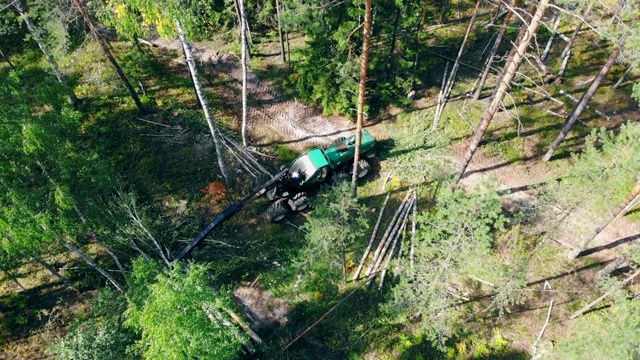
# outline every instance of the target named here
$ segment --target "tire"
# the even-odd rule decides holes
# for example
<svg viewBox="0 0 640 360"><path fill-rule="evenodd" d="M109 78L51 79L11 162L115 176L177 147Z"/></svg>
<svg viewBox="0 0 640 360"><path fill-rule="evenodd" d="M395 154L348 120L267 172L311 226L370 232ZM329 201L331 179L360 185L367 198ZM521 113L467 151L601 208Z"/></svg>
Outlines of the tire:
<svg viewBox="0 0 640 360"><path fill-rule="evenodd" d="M367 160L363 159L361 159L358 163L358 170L357 179L361 179L367 176L371 170L371 166Z"/></svg>
<svg viewBox="0 0 640 360"><path fill-rule="evenodd" d="M298 193L290 200L292 204L291 208L295 211L302 211L308 208L309 206L309 199L306 193L305 192L302 192Z"/></svg>
<svg viewBox="0 0 640 360"><path fill-rule="evenodd" d="M286 201L281 200L271 204L269 208L268 208L266 212L266 216L268 221L273 223L278 222L283 220L290 211L290 209Z"/></svg>

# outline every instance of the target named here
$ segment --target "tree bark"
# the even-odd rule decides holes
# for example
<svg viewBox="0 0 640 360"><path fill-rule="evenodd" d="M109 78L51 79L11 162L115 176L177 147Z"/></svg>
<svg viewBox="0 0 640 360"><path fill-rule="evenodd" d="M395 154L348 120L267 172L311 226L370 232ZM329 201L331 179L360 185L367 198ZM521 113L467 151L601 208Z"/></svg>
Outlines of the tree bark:
<svg viewBox="0 0 640 360"><path fill-rule="evenodd" d="M286 58L284 42L283 33L281 23L281 15L280 2L279 0L275 0L276 6L277 25L278 25L279 40L281 56L281 61L283 65L286 61Z"/></svg>
<svg viewBox="0 0 640 360"><path fill-rule="evenodd" d="M363 41L361 62L359 90L357 114L356 127L356 140L351 188L352 196L357 197L357 191L358 169L360 160L363 122L364 120L364 112L367 76L369 56L369 50L371 39L372 15L372 0L365 0L365 13L363 31Z"/></svg>
<svg viewBox="0 0 640 360"><path fill-rule="evenodd" d="M595 93L601 82L607 74L620 53L620 48L617 47L611 54L608 60L599 73L594 79L588 89L583 95L574 109L565 121L564 127L542 160L548 162L551 158L556 150L567 135L573 125L586 107L588 103Z"/></svg>
<svg viewBox="0 0 640 360"><path fill-rule="evenodd" d="M14 65L13 65L8 57L2 50L1 48L0 51L0 56L5 60L12 70L14 70L16 69Z"/></svg>
<svg viewBox="0 0 640 360"><path fill-rule="evenodd" d="M614 287L613 288L600 297L581 309L570 316L569 319L573 320L584 313L592 308L607 297L612 294L619 288ZM640 275L640 269L634 273L626 279L620 283L621 287L625 285L631 281L639 275Z"/></svg>
<svg viewBox="0 0 640 360"><path fill-rule="evenodd" d="M540 58L541 61L545 61L546 57L547 57L550 50L555 37L556 36L560 21L561 20L560 13L559 13L555 15L555 18L553 22L553 26L552 33L550 37Z"/></svg>
<svg viewBox="0 0 640 360"><path fill-rule="evenodd" d="M25 10L20 0L7 0L7 2L15 8L21 16L33 38L44 55L47 61L51 67L58 81L65 86L70 88L70 92L69 96L73 106L79 105L80 101L68 84L61 71L56 61L53 56L49 51L40 35L39 29L35 27L29 16L25 12ZM9 63L12 68L14 67Z"/></svg>
<svg viewBox="0 0 640 360"><path fill-rule="evenodd" d="M474 101L479 99L489 74L495 57L506 32L509 23L513 15L512 11L509 11L504 20L503 25L499 32L492 49L488 57L486 65L484 70L481 76L478 87L474 95ZM512 1L512 6L515 6L515 1Z"/></svg>
<svg viewBox="0 0 640 360"><path fill-rule="evenodd" d="M499 108L522 61L533 36L537 31L542 17L548 6L550 0L540 0L538 7L518 46L511 60L505 66L503 75L498 84L494 96L488 105L472 138L462 162L453 183L454 187L458 183L464 174L485 132L498 109Z"/></svg>
<svg viewBox="0 0 640 360"><path fill-rule="evenodd" d="M74 253L80 257L84 261L110 281L120 292L124 292L124 287L108 273L105 269L101 267L85 254L78 248L71 244L59 238L57 239L60 243L70 251Z"/></svg>
<svg viewBox="0 0 640 360"><path fill-rule="evenodd" d="M621 86L624 82L629 73L631 72L633 68L633 64L632 64L630 65L629 65L621 77L616 83L613 87L613 89L616 89Z"/></svg>
<svg viewBox="0 0 640 360"><path fill-rule="evenodd" d="M477 0L477 2L473 14L466 30L465 35L461 44L455 61L449 76L443 95L443 100L440 105L436 110L434 121L431 129L436 129L441 115L446 105L448 98L453 87L455 81L455 77L460 64L460 60L464 51L467 42L476 20L478 11L482 0Z"/></svg>
<svg viewBox="0 0 640 360"><path fill-rule="evenodd" d="M424 2L422 15L421 18L419 31L420 30L421 32L424 28L426 22L427 8L429 4L429 0L425 0Z"/></svg>
<svg viewBox="0 0 640 360"><path fill-rule="evenodd" d="M584 23L585 22L581 19L579 23L574 31L572 35L561 55L560 58L564 59L566 57L570 50L574 42ZM583 15L583 19L586 19L589 15L591 11L593 5L593 1L591 1L588 6Z"/></svg>
<svg viewBox="0 0 640 360"><path fill-rule="evenodd" d="M83 4L81 0L73 0L84 19L92 35L107 58L112 65L129 92L132 99L139 110L143 115L147 112L140 100L135 90L112 54L105 42L100 36Z"/></svg>
<svg viewBox="0 0 640 360"><path fill-rule="evenodd" d="M55 276L59 278L64 283L75 291L79 293L79 290L64 276L59 273L54 267L47 263L42 259L32 255L32 259L39 264L45 268Z"/></svg>
<svg viewBox="0 0 640 360"><path fill-rule="evenodd" d="M610 275L610 274L624 264L627 260L629 256L629 254L623 254L608 264L602 269L596 273L597 274L593 277L598 281L599 281Z"/></svg>
<svg viewBox="0 0 640 360"><path fill-rule="evenodd" d="M575 260L580 253L587 247L590 242L594 239L615 220L625 215L629 209L628 205L634 204L640 197L640 182L638 182L630 194L622 202L622 203L611 212L609 219L596 228L595 235L584 238L568 255L568 259L571 261Z"/></svg>
<svg viewBox="0 0 640 360"><path fill-rule="evenodd" d="M354 282L358 279L362 270L367 257L370 253L381 223L383 217L384 211L390 198L390 193L387 193L387 195L381 208L380 207L378 218L373 230L370 240L357 269L352 279Z"/></svg>
<svg viewBox="0 0 640 360"><path fill-rule="evenodd" d="M244 5L244 0L238 0L241 19L242 20L241 33L241 48L242 84L242 117L241 134L244 148L248 146L247 133L247 57L246 24L246 19Z"/></svg>
<svg viewBox="0 0 640 360"><path fill-rule="evenodd" d="M175 20L177 31L185 53L186 55L186 61L189 67L194 85L200 102L213 139L218 165L221 171L226 186L229 187L234 183L227 167L226 161L224 157L224 146L222 142L220 134L212 114L198 75L196 64L192 54L191 46L185 35L179 20Z"/></svg>

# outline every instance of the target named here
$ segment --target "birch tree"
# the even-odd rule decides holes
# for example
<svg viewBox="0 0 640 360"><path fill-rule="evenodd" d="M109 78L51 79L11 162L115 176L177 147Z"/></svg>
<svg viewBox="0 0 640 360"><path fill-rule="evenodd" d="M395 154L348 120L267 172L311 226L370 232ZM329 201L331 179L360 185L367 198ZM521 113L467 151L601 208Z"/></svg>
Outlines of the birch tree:
<svg viewBox="0 0 640 360"><path fill-rule="evenodd" d="M179 1L173 0L165 0L160 3L152 3L140 0L118 0L110 2L110 10L105 17L110 25L114 26L121 33L129 36L148 33L149 29L141 25L142 23L151 24L156 28L161 36L168 37L177 36L181 43L194 87L213 140L218 164L226 186L232 186L233 178L229 171L225 155L225 148L217 125L202 85L193 53L191 44L187 38L188 34L192 34L197 24L197 19L193 16L189 15L181 5Z"/></svg>
<svg viewBox="0 0 640 360"><path fill-rule="evenodd" d="M247 24L244 4L244 0L238 0L239 4L239 9L241 21L241 55L242 77L242 118L241 133L243 146L248 147L247 132L247 58L247 40L246 33L247 29L246 24Z"/></svg>
<svg viewBox="0 0 640 360"><path fill-rule="evenodd" d="M30 33L32 38L37 44L44 55L46 60L49 64L56 77L59 82L69 88L69 97L73 106L77 106L80 102L74 92L70 87L59 67L57 62L48 48L41 36L41 30L37 28L29 16L26 12L21 0L5 0L8 4L13 6L20 15L27 27ZM4 55L0 50L0 54L4 57ZM10 62L8 62L11 67L13 67Z"/></svg>
<svg viewBox="0 0 640 360"><path fill-rule="evenodd" d="M484 134L495 114L501 105L513 79L524 57L532 38L537 31L542 17L549 4L549 0L541 0L533 17L527 27L516 49L512 59L506 64L501 78L496 88L496 92L487 107L481 119L469 144L466 152L457 174L454 180L454 184L457 184L464 174Z"/></svg>

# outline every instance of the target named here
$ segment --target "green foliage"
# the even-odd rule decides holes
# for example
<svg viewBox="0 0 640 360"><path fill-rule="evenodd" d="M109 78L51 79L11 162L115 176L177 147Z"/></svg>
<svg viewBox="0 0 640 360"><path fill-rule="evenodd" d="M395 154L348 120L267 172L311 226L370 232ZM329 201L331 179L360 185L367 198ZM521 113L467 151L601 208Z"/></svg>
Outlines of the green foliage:
<svg viewBox="0 0 640 360"><path fill-rule="evenodd" d="M58 360L107 360L136 359L135 355L127 352L127 348L135 342L135 336L131 331L123 326L123 314L127 305L125 296L108 288L102 288L99 293L98 297L91 302L91 317L84 321L77 321L71 328L71 332L52 346L51 351Z"/></svg>
<svg viewBox="0 0 640 360"><path fill-rule="evenodd" d="M618 135L603 128L593 130L586 140L585 149L580 153L572 155L573 161L572 165L559 167L555 173L561 180L549 189L549 194L566 207L570 209L578 207L600 216L608 214L612 210L629 194L637 182L640 171L640 140L640 125L630 123L622 125ZM588 197L583 196L588 193Z"/></svg>
<svg viewBox="0 0 640 360"><path fill-rule="evenodd" d="M448 152L447 147L450 142L445 131L435 131L431 130L430 112L415 112L411 114L400 116L398 121L401 126L394 134L394 143L388 156L395 176L408 183L416 182L424 182L441 179L454 172L454 162Z"/></svg>
<svg viewBox="0 0 640 360"><path fill-rule="evenodd" d="M350 195L350 185L345 181L335 186L326 188L326 194L317 197L313 202L314 213L308 219L303 228L307 233L305 237L306 244L300 252L296 265L301 273L306 274L306 279L312 288L324 284L320 286L330 286L339 278L343 267L343 256L347 256L352 250L355 241L365 234L368 224L365 216L366 208Z"/></svg>
<svg viewBox="0 0 640 360"><path fill-rule="evenodd" d="M362 49L362 31L358 28L364 13L364 8L359 1L346 1L335 4L326 4L322 1L302 2L289 1L285 6L286 10L282 17L285 27L297 26L310 38L302 52L303 60L295 65L294 71L298 74L296 87L302 100L322 105L325 114L344 114L354 117L360 74L360 57ZM416 59L427 59L424 49L420 49L415 30L420 21L419 15L422 2L413 0L401 1L386 0L375 4L376 17L390 20L375 23L372 38L372 44L381 44L372 46L369 51L369 73L367 87L367 114L372 115L382 106L390 103L407 104L406 94L422 81L420 76L429 66L431 60L424 60L416 66Z"/></svg>
<svg viewBox="0 0 640 360"><path fill-rule="evenodd" d="M584 359L588 358L599 359L637 359L640 355L640 302L636 300L629 300L622 297L610 308L583 315L571 324L571 335L565 340L557 344L552 354L554 359Z"/></svg>
<svg viewBox="0 0 640 360"><path fill-rule="evenodd" d="M231 307L229 296L214 289L208 284L210 280L207 275L209 265L190 263L188 270L179 262L173 269L158 273L158 265L144 260L140 259L135 262L131 279L133 293L129 295L129 307L125 314L127 325L140 333L141 338L136 345L144 359L171 359L206 358L227 359L236 357L240 347L239 341L221 322L210 320L204 310L211 308L217 311Z"/></svg>
<svg viewBox="0 0 640 360"><path fill-rule="evenodd" d="M402 317L420 312L422 328L430 339L441 343L461 330L461 320L466 311L465 307L453 306L460 300L452 295L452 291L466 293L467 275L494 273L496 278L507 278L506 283L514 282L508 277L512 270L503 266L499 266L496 260L491 260L491 251L496 245L495 232L502 231L507 220L502 214L501 204L498 196L494 191L476 192L457 191L453 193L447 188L439 193L435 207L430 211L421 213L418 218L419 229L416 234L415 256L416 260L414 270L405 264L398 284L394 287L392 298L385 308L389 311Z"/></svg>

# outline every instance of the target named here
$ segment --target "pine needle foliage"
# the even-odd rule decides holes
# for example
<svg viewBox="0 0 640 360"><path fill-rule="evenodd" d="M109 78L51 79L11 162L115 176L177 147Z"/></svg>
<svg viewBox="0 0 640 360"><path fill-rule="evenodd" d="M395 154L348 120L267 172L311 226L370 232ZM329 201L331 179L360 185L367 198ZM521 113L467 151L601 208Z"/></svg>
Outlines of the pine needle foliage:
<svg viewBox="0 0 640 360"><path fill-rule="evenodd" d="M415 255L415 268L411 267L408 262L403 264L399 281L393 290L391 299L384 307L389 312L402 318L409 317L420 319L421 328L431 340L440 344L460 331L465 317L470 316L470 308L460 306L461 295L472 296L468 275L478 275L489 276L492 281L504 279L504 286L500 287L499 295L489 308L505 307L514 302L513 292L522 286L519 263L512 267L492 259L492 252L497 244L496 233L503 231L508 220L502 213L501 203L495 191L469 192L462 190L452 192L448 189L444 189L439 193L435 207L418 215L418 230L416 234Z"/></svg>

